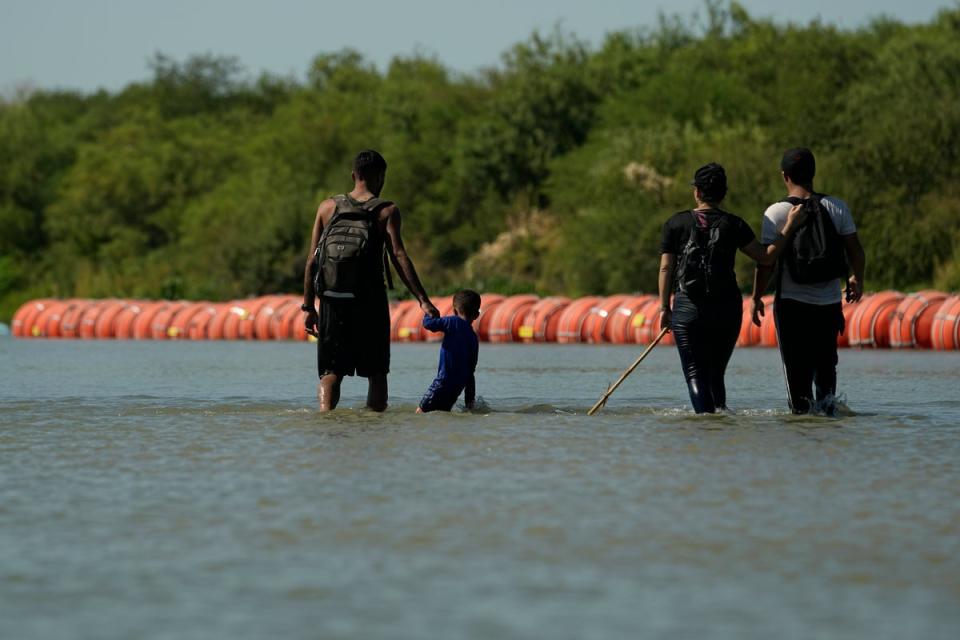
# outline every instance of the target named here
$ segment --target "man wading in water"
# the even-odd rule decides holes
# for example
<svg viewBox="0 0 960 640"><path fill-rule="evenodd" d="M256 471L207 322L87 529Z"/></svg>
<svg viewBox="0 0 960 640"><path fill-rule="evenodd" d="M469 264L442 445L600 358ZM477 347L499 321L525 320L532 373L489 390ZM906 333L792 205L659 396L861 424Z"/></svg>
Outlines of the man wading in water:
<svg viewBox="0 0 960 640"><path fill-rule="evenodd" d="M386 162L378 152L364 149L354 159L352 176L355 188L348 194L335 196L322 202L317 211L305 270L303 310L307 332L318 339L318 394L321 411L330 411L338 405L342 377L356 375L368 378L367 408L382 412L387 408L390 350L390 318L384 276L389 280L389 271L385 271L387 254L401 279L417 300L426 315L438 317L439 313L424 290L402 240L400 211L395 203L378 198L385 182ZM319 315L314 303L319 295Z"/></svg>

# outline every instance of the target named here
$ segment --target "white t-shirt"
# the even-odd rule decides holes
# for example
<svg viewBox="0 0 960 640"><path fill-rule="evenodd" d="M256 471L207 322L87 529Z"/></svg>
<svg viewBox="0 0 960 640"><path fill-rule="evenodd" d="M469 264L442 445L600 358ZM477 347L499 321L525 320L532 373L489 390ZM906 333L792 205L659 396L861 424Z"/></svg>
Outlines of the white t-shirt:
<svg viewBox="0 0 960 640"><path fill-rule="evenodd" d="M799 284L793 281L787 269L783 269L780 293L782 297L810 304L823 305L841 302L845 283L838 279L816 284ZM765 211L761 229L761 243L767 245L773 242L786 223L787 216L792 206L789 202L780 202L770 205ZM843 201L834 197L826 196L820 199L825 209L829 214L839 235L846 236L855 233L857 229L849 209Z"/></svg>

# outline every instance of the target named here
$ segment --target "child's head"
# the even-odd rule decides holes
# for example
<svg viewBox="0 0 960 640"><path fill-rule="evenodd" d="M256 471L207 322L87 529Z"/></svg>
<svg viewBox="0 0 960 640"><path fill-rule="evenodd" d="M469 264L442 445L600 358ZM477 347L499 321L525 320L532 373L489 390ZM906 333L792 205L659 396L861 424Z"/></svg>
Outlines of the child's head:
<svg viewBox="0 0 960 640"><path fill-rule="evenodd" d="M479 315L481 300L480 295L474 291L470 290L463 290L456 293L453 298L453 307L456 315L470 322L476 319Z"/></svg>

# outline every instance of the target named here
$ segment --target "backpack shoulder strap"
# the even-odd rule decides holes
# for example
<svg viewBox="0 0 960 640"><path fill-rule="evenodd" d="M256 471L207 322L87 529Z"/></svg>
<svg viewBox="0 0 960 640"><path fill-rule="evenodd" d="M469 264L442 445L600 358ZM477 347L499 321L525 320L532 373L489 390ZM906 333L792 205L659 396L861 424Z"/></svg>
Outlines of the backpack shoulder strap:
<svg viewBox="0 0 960 640"><path fill-rule="evenodd" d="M378 197L374 197L360 204L360 207L364 210L372 213L378 211L383 207L392 204L392 201L386 200Z"/></svg>

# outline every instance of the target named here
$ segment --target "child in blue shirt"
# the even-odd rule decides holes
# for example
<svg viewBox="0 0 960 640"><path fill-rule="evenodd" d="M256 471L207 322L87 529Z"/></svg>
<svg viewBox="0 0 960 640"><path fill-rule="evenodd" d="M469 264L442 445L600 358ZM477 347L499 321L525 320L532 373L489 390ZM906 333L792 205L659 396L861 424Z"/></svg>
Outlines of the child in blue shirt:
<svg viewBox="0 0 960 640"><path fill-rule="evenodd" d="M479 315L481 300L479 294L470 290L464 290L456 293L453 299L454 315L442 317L424 316L423 327L431 332L443 332L444 336L441 344L438 373L420 402L417 412L424 413L437 410L450 411L463 391L466 409L473 409L475 401L475 372L478 356L478 338L471 324Z"/></svg>

